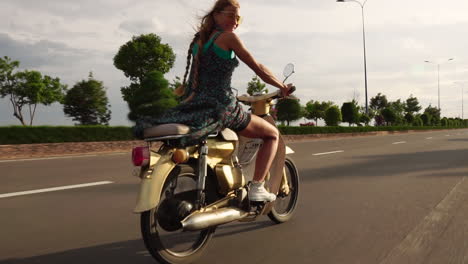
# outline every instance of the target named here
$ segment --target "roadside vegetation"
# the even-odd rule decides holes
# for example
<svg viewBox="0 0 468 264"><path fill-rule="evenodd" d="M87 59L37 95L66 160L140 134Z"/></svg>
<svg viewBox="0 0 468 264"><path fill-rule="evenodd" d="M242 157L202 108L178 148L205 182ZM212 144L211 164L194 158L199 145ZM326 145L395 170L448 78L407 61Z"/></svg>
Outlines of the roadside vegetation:
<svg viewBox="0 0 468 264"><path fill-rule="evenodd" d="M0 127L0 144L10 144L127 140L133 139L130 127L108 127L111 113L105 86L90 73L87 80L79 81L69 89L58 77L51 77L34 70L18 70L20 63L6 56L0 59L0 97L9 99L15 117L22 126ZM286 98L278 100L272 107L270 113L277 121L283 134L352 133L379 131L391 131L460 128L468 128L468 119L441 117L440 109L430 105L423 109L417 98L411 95L405 100L389 101L385 94L379 93L374 97L370 98L368 111L354 99L339 105L331 101L323 101L311 100L302 105L298 98ZM180 99L176 94L179 87L187 84L187 75L182 79L177 76L171 83L163 76L173 67L176 57L171 47L161 42L161 38L154 34L143 34L134 37L120 47L113 59L114 66L121 71L130 81L129 85L120 88L123 100L127 103L129 110L127 116L129 121L134 121L143 116L158 116L179 103ZM58 102L63 105L64 114L76 122L74 126L33 126L37 104L50 105ZM255 75L245 86L250 95L268 92L266 85ZM290 127L291 122L302 119L308 120L299 127ZM326 126L316 126L320 122Z"/></svg>

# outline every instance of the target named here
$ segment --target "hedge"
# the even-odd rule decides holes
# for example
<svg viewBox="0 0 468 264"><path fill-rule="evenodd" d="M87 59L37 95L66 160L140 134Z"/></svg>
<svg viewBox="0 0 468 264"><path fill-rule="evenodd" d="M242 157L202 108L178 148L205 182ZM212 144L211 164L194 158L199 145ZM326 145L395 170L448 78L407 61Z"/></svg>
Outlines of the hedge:
<svg viewBox="0 0 468 264"><path fill-rule="evenodd" d="M279 126L280 133L287 135L316 134L342 133L361 133L365 132L386 131L397 131L420 130L445 129L463 128L461 127L452 127L430 126L366 126L346 127L342 126L324 127L307 126L299 127L295 127Z"/></svg>
<svg viewBox="0 0 468 264"><path fill-rule="evenodd" d="M105 126L14 126L0 127L0 145L11 144L53 143L68 142L86 142L109 141L116 141L135 140L132 134L130 127L120 126L111 127ZM453 127L431 126L420 127L414 126L387 126L373 127L369 126L355 127L344 127L340 126L332 127L296 127L278 126L281 133L287 135L338 133L352 133L382 131L398 131L419 130L442 129L454 129L463 127Z"/></svg>
<svg viewBox="0 0 468 264"><path fill-rule="evenodd" d="M8 127L0 127L0 144L20 144L43 143L77 142L110 141L115 141L130 140L134 139L130 127L120 126L113 127L101 126L31 126L10 126Z"/></svg>

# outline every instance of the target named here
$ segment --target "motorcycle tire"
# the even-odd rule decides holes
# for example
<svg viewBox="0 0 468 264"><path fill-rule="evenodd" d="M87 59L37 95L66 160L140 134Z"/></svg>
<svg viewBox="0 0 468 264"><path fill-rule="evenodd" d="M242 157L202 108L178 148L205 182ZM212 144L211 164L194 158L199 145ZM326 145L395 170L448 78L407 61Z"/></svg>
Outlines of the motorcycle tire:
<svg viewBox="0 0 468 264"><path fill-rule="evenodd" d="M296 208L297 203L299 194L299 177L297 169L292 159L291 160L288 156L285 161L285 167L286 175L288 180L290 191L288 195L283 196L280 194L278 195L276 200L275 200L271 210L268 214L268 216L273 222L278 223L283 223L291 219L293 215Z"/></svg>
<svg viewBox="0 0 468 264"><path fill-rule="evenodd" d="M174 199L165 197L171 190L176 193L176 189L182 185L183 191L171 197L177 197L177 195L185 196L183 203L194 203L196 199L196 191L186 189L192 185L196 189L197 176L196 171L196 166L183 164L176 167L167 178L161 194L161 200L158 206L141 214L141 230L144 243L147 249L154 258L161 263L181 264L190 263L198 259L206 248L215 231L215 227L193 232L186 231L182 231L180 227L177 229L177 221L163 224L161 219L158 219L158 208L161 208L165 200ZM193 239L193 243L188 243L189 245L179 249L174 249L171 247L176 247L175 243L184 243L182 236ZM174 242L164 241L171 238L172 235ZM188 179L193 184L185 182L180 183ZM165 230L163 226L167 226ZM175 224L176 228L173 228Z"/></svg>

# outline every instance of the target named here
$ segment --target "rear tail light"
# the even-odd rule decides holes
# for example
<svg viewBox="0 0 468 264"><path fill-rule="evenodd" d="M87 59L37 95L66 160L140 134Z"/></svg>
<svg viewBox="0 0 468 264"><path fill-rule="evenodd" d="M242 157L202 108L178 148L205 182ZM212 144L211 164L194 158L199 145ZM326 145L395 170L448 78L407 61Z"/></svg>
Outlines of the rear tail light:
<svg viewBox="0 0 468 264"><path fill-rule="evenodd" d="M145 166L149 164L150 156L149 148L147 147L134 147L132 151L132 161L135 167L136 166Z"/></svg>

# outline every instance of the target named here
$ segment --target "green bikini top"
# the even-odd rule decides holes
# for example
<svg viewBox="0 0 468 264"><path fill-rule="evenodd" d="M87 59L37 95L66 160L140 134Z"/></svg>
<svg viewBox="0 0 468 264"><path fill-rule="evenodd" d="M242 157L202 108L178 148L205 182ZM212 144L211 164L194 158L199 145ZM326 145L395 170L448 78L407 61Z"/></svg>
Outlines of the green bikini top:
<svg viewBox="0 0 468 264"><path fill-rule="evenodd" d="M235 58L235 54L233 50L229 50L229 51L223 49L218 46L214 41L222 32L216 32L203 47L203 51L201 52L205 53L208 50L211 45L213 45L213 49L216 55L217 54L220 58L227 59L233 59ZM199 44L195 43L192 50L194 56L197 54L199 49Z"/></svg>

